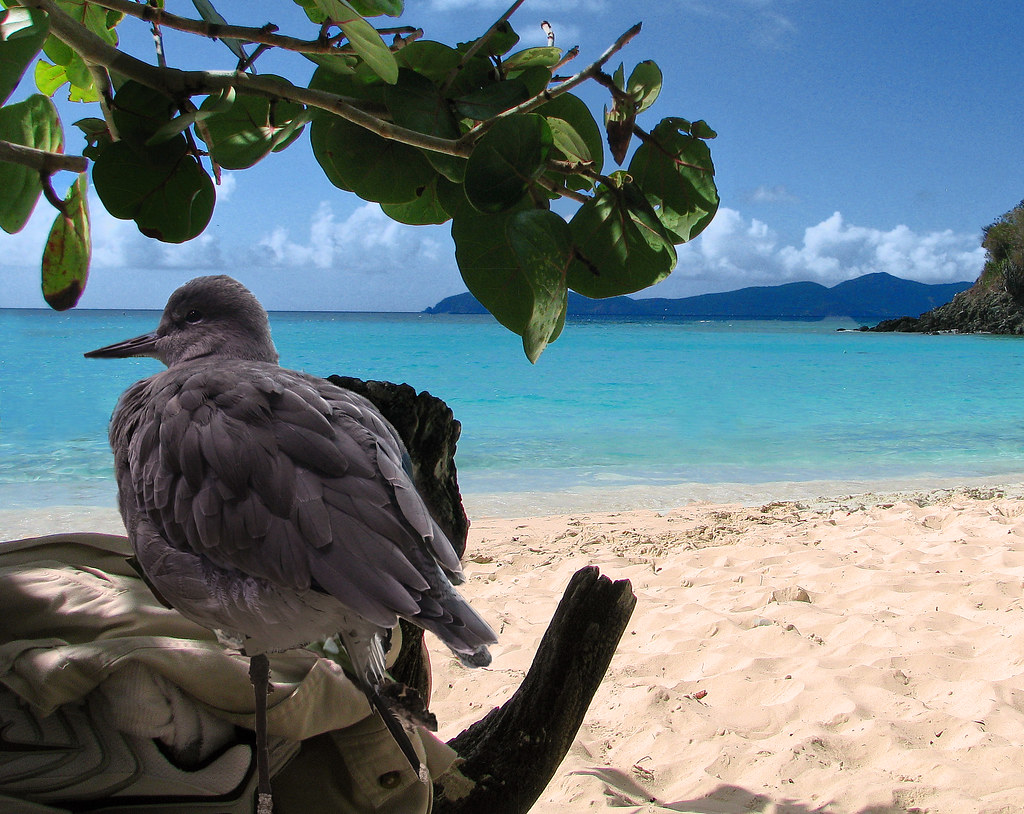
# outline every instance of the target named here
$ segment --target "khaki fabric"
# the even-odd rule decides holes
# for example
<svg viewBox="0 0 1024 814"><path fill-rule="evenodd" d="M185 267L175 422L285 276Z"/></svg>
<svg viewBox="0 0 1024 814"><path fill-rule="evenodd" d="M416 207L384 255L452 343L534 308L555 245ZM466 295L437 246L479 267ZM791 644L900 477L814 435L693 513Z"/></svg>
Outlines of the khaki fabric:
<svg viewBox="0 0 1024 814"><path fill-rule="evenodd" d="M0 811L15 811L14 799L28 811L74 809L74 800L102 800L111 806L94 810L250 810L255 781L251 739L253 701L246 657L225 649L212 633L160 604L125 559L131 554L126 538L99 534L65 534L0 543L0 796ZM271 656L273 691L269 697L268 730L271 737L276 811L400 812L406 814L429 811L431 788L418 783L408 763L362 695L336 663L304 649ZM450 767L456 754L428 732L412 738L435 778Z"/></svg>

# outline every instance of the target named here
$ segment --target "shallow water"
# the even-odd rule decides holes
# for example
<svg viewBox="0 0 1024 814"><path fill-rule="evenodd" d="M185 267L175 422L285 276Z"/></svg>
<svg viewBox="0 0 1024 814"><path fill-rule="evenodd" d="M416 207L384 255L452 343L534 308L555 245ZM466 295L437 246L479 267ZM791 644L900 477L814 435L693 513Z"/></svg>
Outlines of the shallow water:
<svg viewBox="0 0 1024 814"><path fill-rule="evenodd" d="M533 367L524 359L518 339L486 317L429 316L413 314L272 314L273 333L285 365L324 375L334 373L409 383L446 400L464 425L457 458L463 492L502 500L525 492L606 495L626 487L641 500L644 493L703 497L729 485L836 483L1012 477L1023 470L1024 424L1016 418L1024 391L1024 341L988 336L932 336L836 332L854 322L585 320L573 322ZM0 310L0 503L8 507L115 504L110 455L104 434L116 398L130 383L161 369L155 360L85 360L82 352L151 329L159 316L151 312L80 311L65 313Z"/></svg>

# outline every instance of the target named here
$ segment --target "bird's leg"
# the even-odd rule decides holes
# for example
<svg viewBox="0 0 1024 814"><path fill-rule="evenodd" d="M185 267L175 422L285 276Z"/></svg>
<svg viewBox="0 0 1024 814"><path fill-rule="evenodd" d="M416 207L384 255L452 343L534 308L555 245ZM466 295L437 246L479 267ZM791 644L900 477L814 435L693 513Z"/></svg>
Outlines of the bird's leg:
<svg viewBox="0 0 1024 814"><path fill-rule="evenodd" d="M272 810L272 800L269 767L269 754L267 740L267 699L270 670L269 660L265 652L250 657L249 677L253 686L255 702L255 722L258 780L258 799L257 814L269 814Z"/></svg>

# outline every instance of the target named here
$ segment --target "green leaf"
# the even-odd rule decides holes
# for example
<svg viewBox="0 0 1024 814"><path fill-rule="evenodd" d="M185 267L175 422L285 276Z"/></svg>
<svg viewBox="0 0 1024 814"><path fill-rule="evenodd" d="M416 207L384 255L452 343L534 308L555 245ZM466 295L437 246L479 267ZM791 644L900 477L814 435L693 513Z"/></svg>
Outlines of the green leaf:
<svg viewBox="0 0 1024 814"><path fill-rule="evenodd" d="M462 56L459 52L448 46L438 42L426 40L417 40L408 44L396 53L396 60L401 68L407 68L416 72L436 83L440 83L446 80L449 74L458 66Z"/></svg>
<svg viewBox="0 0 1024 814"><path fill-rule="evenodd" d="M360 64L359 58L353 55L347 54L328 54L304 53L303 56L323 68L333 73L341 75L350 75L356 72L356 67Z"/></svg>
<svg viewBox="0 0 1024 814"><path fill-rule="evenodd" d="M40 50L48 34L49 20L46 14L38 10L21 8L11 8L0 12L0 104L6 101L17 86L28 66Z"/></svg>
<svg viewBox="0 0 1024 814"><path fill-rule="evenodd" d="M662 73L658 65L649 59L638 64L631 73L626 86L626 91L633 99L636 106L636 112L642 112L651 106L659 96L663 80Z"/></svg>
<svg viewBox="0 0 1024 814"><path fill-rule="evenodd" d="M34 71L34 79L38 90L51 98L58 89L69 81L64 66L54 65L40 59L36 64Z"/></svg>
<svg viewBox="0 0 1024 814"><path fill-rule="evenodd" d="M84 156L95 161L103 150L112 140L105 120L97 118L86 118L72 123L83 131L88 145L82 152Z"/></svg>
<svg viewBox="0 0 1024 814"><path fill-rule="evenodd" d="M398 65L390 49L383 41L375 28L362 18L350 4L344 0L315 0L317 6L326 13L328 19L340 27L354 50L379 77L389 84L396 82L398 77Z"/></svg>
<svg viewBox="0 0 1024 814"><path fill-rule="evenodd" d="M50 232L42 254L42 289L45 301L55 310L62 311L75 306L85 288L91 257L91 241L87 197L87 175L81 174L72 185L64 202L64 213L58 213Z"/></svg>
<svg viewBox="0 0 1024 814"><path fill-rule="evenodd" d="M562 119L578 134L585 144L593 162L592 169L600 173L603 167L604 151L602 134L599 126L585 103L577 97L568 93L563 93L541 106L536 112L546 117Z"/></svg>
<svg viewBox="0 0 1024 814"><path fill-rule="evenodd" d="M496 25L493 30L489 31L479 51L486 56L496 57L504 55L519 42L519 37L507 20ZM475 45L477 41L473 41L466 43L459 43L458 50L465 52Z"/></svg>
<svg viewBox="0 0 1024 814"><path fill-rule="evenodd" d="M227 169L242 169L252 166L293 135L309 118L303 105L263 97L242 95L227 109L209 116L205 120L211 158L218 164Z"/></svg>
<svg viewBox="0 0 1024 814"><path fill-rule="evenodd" d="M217 93L209 95L201 104L197 112L195 117L197 121L202 121L216 114L225 112L230 109L234 102L236 97L236 93L234 87L227 87L222 89Z"/></svg>
<svg viewBox="0 0 1024 814"><path fill-rule="evenodd" d="M715 172L709 149L703 140L687 134L682 128L689 128L689 123L675 118L669 118L662 121L652 132L650 138L638 148L629 165L629 172L636 184L653 206L661 222L670 232L674 243L684 243L699 234L710 222L719 207L719 197L714 178Z"/></svg>
<svg viewBox="0 0 1024 814"><path fill-rule="evenodd" d="M120 138L137 147L143 148L151 138L171 121L174 108L170 99L159 92L134 81L127 81L119 88L114 98L113 116Z"/></svg>
<svg viewBox="0 0 1024 814"><path fill-rule="evenodd" d="M535 66L541 66L549 69L558 63L562 56L561 49L554 47L533 47L512 54L503 60L502 65L506 73Z"/></svg>
<svg viewBox="0 0 1024 814"><path fill-rule="evenodd" d="M408 69L403 68L395 85L386 87L385 102L395 123L402 127L426 134L452 140L457 139L460 134L459 125L449 107L447 100L441 95L440 88L425 76ZM461 182L465 173L466 159L423 149L423 153L435 169L450 180Z"/></svg>
<svg viewBox="0 0 1024 814"><path fill-rule="evenodd" d="M404 5L403 0L350 0L353 7L362 17L369 17L385 15L393 17L397 17L401 15Z"/></svg>
<svg viewBox="0 0 1024 814"><path fill-rule="evenodd" d="M543 173L552 145L552 134L546 120L537 114L523 114L499 120L478 142L467 164L465 180L466 195L473 206L483 212L494 213L509 210L520 201L537 178Z"/></svg>
<svg viewBox="0 0 1024 814"><path fill-rule="evenodd" d="M415 200L418 190L430 183L436 173L421 151L413 147L386 139L336 116L318 112L313 114L310 137L314 155L330 181L339 188L353 192L365 200L387 203L405 203Z"/></svg>
<svg viewBox="0 0 1024 814"><path fill-rule="evenodd" d="M550 116L546 118L552 133L554 147L561 152L565 159L571 162L582 164L588 164L592 161L589 147L584 140L568 122L558 117Z"/></svg>
<svg viewBox="0 0 1024 814"><path fill-rule="evenodd" d="M569 287L587 297L604 298L632 293L655 284L668 276L675 265L676 256L671 237L659 221L657 215L634 183L625 180L621 172L612 177L618 186L601 185L596 195L581 207L570 222L577 258L569 268L568 277Z"/></svg>
<svg viewBox="0 0 1024 814"><path fill-rule="evenodd" d="M0 108L0 139L13 143L50 152L63 152L63 132L55 105L50 98L36 94L23 101ZM43 189L38 172L18 164L0 161L0 228L9 233L15 233L21 230L27 222Z"/></svg>
<svg viewBox="0 0 1024 814"><path fill-rule="evenodd" d="M560 333L567 309L567 270L573 258L573 244L570 228L560 216L548 210L533 209L515 213L506 224L506 236L519 264L520 270L529 284L533 295L532 312L522 334L524 349L530 361L535 363L546 346Z"/></svg>
<svg viewBox="0 0 1024 814"><path fill-rule="evenodd" d="M520 79L511 79L499 82L494 82L465 94L454 100L458 112L461 116L477 121L484 121L516 106L530 98L528 88Z"/></svg>
<svg viewBox="0 0 1024 814"><path fill-rule="evenodd" d="M439 175L426 186L419 189L414 199L406 203L390 204L381 204L381 210L392 219L399 222L412 225L440 224L449 220L451 216L444 207L439 198L438 186L442 184L452 184Z"/></svg>
<svg viewBox="0 0 1024 814"><path fill-rule="evenodd" d="M533 290L521 271L519 259L506 238L506 226L516 211L497 214L482 214L467 203L454 213L451 230L455 244L456 258L462 277L469 290L501 324L521 336L531 321L533 307Z"/></svg>
<svg viewBox="0 0 1024 814"><path fill-rule="evenodd" d="M125 141L113 142L103 150L93 167L93 181L98 195L109 213L118 219L134 219L141 233L164 242L179 243L192 239L202 233L211 218L215 202L215 191L211 179L194 157L188 154L188 145L181 135L166 143L145 151L134 148Z"/></svg>

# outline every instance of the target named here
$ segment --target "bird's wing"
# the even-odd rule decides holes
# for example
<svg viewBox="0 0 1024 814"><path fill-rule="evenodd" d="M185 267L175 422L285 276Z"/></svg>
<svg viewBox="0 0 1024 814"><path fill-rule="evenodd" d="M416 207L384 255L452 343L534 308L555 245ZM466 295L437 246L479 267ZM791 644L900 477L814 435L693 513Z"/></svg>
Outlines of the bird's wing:
<svg viewBox="0 0 1024 814"><path fill-rule="evenodd" d="M215 564L294 589L321 588L366 619L383 626L393 626L397 615L424 617L443 625L464 626L447 593L457 598L437 566L458 571L458 561L451 546L436 527L401 463L406 450L394 430L365 399L321 380L263 363L222 362L172 368L129 390L120 403L111 427L122 505L145 516L171 546L201 554Z"/></svg>

